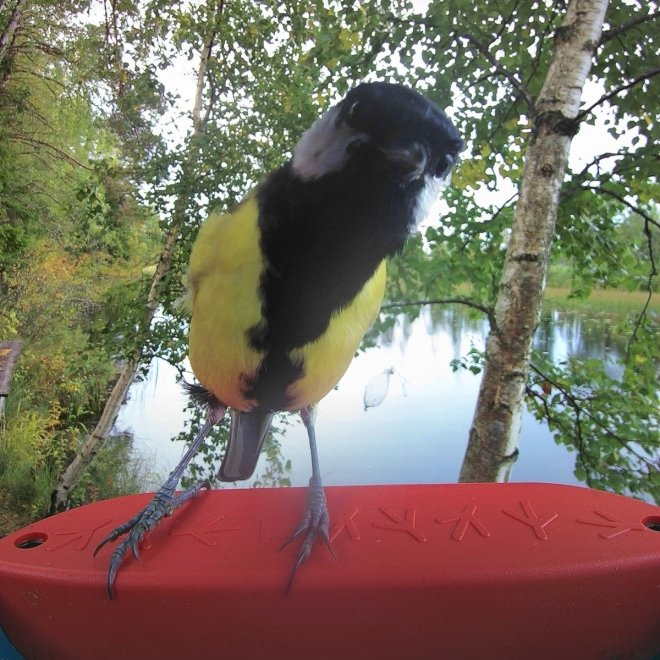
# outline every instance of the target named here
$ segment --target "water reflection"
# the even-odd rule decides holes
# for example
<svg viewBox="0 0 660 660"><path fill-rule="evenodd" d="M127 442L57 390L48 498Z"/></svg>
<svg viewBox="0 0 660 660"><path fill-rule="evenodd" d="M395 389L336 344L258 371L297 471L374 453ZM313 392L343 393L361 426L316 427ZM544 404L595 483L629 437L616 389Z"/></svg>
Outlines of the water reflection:
<svg viewBox="0 0 660 660"><path fill-rule="evenodd" d="M534 349L546 354L555 365L564 362L570 357L598 359L604 363L607 375L617 379L621 377L623 372L622 361L625 355L627 338L623 333L617 330L621 324L621 315L606 313L586 315L576 311L564 311L557 309L551 309L543 313L535 338Z"/></svg>
<svg viewBox="0 0 660 660"><path fill-rule="evenodd" d="M414 322L402 314L383 334L375 346L357 355L340 385L320 403L317 427L321 467L325 484L429 483L457 481L481 377L464 370L452 372L450 360L462 357L473 347L482 351L488 322L476 312L457 305L425 309ZM116 426L134 433L134 452L147 458L154 467L154 482L146 485L151 490L177 463L183 451L182 444L169 441L184 426L184 396L175 382L175 370L161 362L145 382L133 385L130 401L123 408ZM618 318L610 314L586 315L554 308L545 311L535 339L535 348L548 354L555 364L573 356L601 359L612 377L622 374L618 361L625 353L625 338L616 333ZM512 470L513 481L552 481L562 483L579 483L573 474L575 455L565 447L557 445L546 427L524 411L519 459ZM258 465L256 476L237 487L256 485L306 485L310 474L309 455L305 431L296 416L290 416L291 421L274 439ZM379 405L363 409L366 384L389 369L392 373L386 395Z"/></svg>

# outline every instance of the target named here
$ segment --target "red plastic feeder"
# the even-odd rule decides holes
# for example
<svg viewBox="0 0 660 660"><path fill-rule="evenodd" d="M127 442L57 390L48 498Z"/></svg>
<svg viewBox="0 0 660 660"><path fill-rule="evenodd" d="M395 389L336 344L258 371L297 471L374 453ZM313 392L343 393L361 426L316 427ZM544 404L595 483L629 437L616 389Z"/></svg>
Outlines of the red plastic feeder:
<svg viewBox="0 0 660 660"><path fill-rule="evenodd" d="M0 626L25 658L101 659L106 658L379 658L650 658L660 650L660 508L631 499L585 488L542 484L464 484L327 488L336 561L320 543L297 575L290 595L284 589L297 550L296 543L278 550L299 520L307 494L304 488L206 491L158 527L142 544L141 561L127 557L116 579L114 602L106 596L106 579L111 543L93 559L94 546L115 526L129 518L148 502L150 495L130 496L82 507L42 521L0 540Z"/></svg>

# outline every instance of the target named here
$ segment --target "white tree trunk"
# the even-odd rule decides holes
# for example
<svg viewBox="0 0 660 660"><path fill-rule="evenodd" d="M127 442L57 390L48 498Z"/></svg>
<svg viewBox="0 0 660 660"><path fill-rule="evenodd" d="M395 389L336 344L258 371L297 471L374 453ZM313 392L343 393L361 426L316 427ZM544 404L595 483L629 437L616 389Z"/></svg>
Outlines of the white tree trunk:
<svg viewBox="0 0 660 660"><path fill-rule="evenodd" d="M565 175L571 141L577 129L576 123L582 92L590 70L593 55L600 38L608 0L570 0L564 20L555 37L554 51L544 84L535 105L534 134L526 150L519 199L516 208L494 315L494 323L487 340L485 366L466 452L459 481L501 481L507 478L511 463L517 452L525 386L534 332L538 324L561 187Z"/></svg>

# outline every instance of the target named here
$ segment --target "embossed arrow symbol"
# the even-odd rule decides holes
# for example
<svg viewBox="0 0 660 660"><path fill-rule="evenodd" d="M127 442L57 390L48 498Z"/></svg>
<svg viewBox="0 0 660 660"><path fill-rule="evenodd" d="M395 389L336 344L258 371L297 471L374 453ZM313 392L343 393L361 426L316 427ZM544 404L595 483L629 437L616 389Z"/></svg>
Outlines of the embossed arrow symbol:
<svg viewBox="0 0 660 660"><path fill-rule="evenodd" d="M599 521L576 519L577 523L609 528L613 531L608 533L602 532L598 535L602 538L609 540L616 537L631 531L644 531L644 527L631 525L624 521L609 513L594 510L594 513L604 520Z"/></svg>
<svg viewBox="0 0 660 660"><path fill-rule="evenodd" d="M462 541L469 527L473 527L480 535L487 538L491 536L490 532L480 520L476 516L477 506L474 502L465 506L462 515L446 519L436 519L437 523L442 524L452 522L457 522L452 533L451 538L456 541Z"/></svg>
<svg viewBox="0 0 660 660"><path fill-rule="evenodd" d="M403 517L388 507L379 507L379 509L389 520L385 521L381 523L377 522L372 523L374 527L381 529L406 532L419 542L426 542L426 538L424 534L416 528L416 511L414 508L405 510L405 516Z"/></svg>
<svg viewBox="0 0 660 660"><path fill-rule="evenodd" d="M520 501L522 513L503 508L503 513L526 525L532 529L538 540L548 540L548 536L544 528L555 520L558 516L557 512L552 512L537 514L530 501Z"/></svg>
<svg viewBox="0 0 660 660"><path fill-rule="evenodd" d="M204 544L211 547L216 545L216 542L209 537L209 535L229 531L237 531L241 528L239 526L218 528L213 527L224 520L225 516L221 515L208 522L202 527L190 527L184 528L178 527L173 527L170 531L170 536L190 536Z"/></svg>
<svg viewBox="0 0 660 660"><path fill-rule="evenodd" d="M53 545L49 545L46 549L48 551L54 551L73 543L77 544L73 546L76 551L85 550L88 546L96 531L108 525L112 522L112 518L102 523L93 527L80 530L81 529L65 532L54 532L52 536L65 537L67 536L71 538L63 539L61 543ZM78 541L82 541L82 543L76 543Z"/></svg>

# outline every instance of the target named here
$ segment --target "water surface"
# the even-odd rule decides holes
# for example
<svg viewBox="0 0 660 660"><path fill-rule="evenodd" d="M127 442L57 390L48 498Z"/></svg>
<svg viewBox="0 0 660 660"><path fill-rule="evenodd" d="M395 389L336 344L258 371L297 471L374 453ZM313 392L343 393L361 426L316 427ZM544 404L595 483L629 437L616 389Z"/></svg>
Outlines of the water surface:
<svg viewBox="0 0 660 660"><path fill-rule="evenodd" d="M432 311L427 310L411 324L402 318L386 341L357 355L338 387L319 404L317 423L320 464L325 485L393 484L455 482L458 478L481 376L466 370L452 371L450 361L465 354L473 347L482 350L487 329L486 321L473 318L464 308L457 306ZM155 361L147 380L131 387L130 399L121 412L115 428L134 433L133 453L147 461L155 477L146 487L155 488L182 456L183 444L169 439L183 429L185 397L175 379L176 371L165 362ZM556 309L546 313L537 333L536 347L547 352L555 362L571 356L592 357L604 360L613 376L620 368L616 360L623 348L620 340L610 334L611 323L605 315L589 319L575 312L562 312ZM525 410L523 415L519 458L510 474L513 481L547 481L570 484L580 483L573 474L575 454L554 441L549 430ZM283 463L291 462L284 476L295 486L307 485L311 470L306 432L297 417L290 415L291 423L279 437ZM383 393L386 381L390 383L382 403L364 410L365 388L371 397ZM251 486L266 468L263 458L253 479L238 486Z"/></svg>

